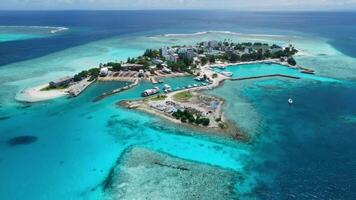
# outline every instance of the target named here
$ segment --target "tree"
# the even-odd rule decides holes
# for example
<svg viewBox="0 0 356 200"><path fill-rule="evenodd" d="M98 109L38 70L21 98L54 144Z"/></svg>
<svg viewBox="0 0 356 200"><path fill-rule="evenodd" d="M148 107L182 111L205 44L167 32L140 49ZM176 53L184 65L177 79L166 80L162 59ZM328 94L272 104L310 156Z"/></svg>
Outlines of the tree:
<svg viewBox="0 0 356 200"><path fill-rule="evenodd" d="M113 71L120 71L121 69L121 63L110 62L106 64L108 65L106 66L111 66Z"/></svg>
<svg viewBox="0 0 356 200"><path fill-rule="evenodd" d="M147 49L143 55L144 56L151 58L156 58L160 56L160 52L158 50L154 49Z"/></svg>
<svg viewBox="0 0 356 200"><path fill-rule="evenodd" d="M206 57L202 57L201 60L201 62L202 66L206 65L208 63L208 59Z"/></svg>
<svg viewBox="0 0 356 200"><path fill-rule="evenodd" d="M295 66L297 64L294 58L293 57L289 57L287 61L288 63L289 64L293 66Z"/></svg>
<svg viewBox="0 0 356 200"><path fill-rule="evenodd" d="M230 57L230 62L236 62L240 60L240 56L234 53L232 53Z"/></svg>

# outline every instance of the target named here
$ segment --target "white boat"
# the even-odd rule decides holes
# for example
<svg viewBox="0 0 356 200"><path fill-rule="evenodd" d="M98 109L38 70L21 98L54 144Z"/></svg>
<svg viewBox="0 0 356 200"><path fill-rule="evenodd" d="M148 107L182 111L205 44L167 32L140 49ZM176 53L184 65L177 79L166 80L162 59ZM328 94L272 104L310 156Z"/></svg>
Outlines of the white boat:
<svg viewBox="0 0 356 200"><path fill-rule="evenodd" d="M201 81L205 79L201 76L198 76L194 78L196 81Z"/></svg>
<svg viewBox="0 0 356 200"><path fill-rule="evenodd" d="M231 72L221 72L221 74L228 77L232 77L233 73Z"/></svg>
<svg viewBox="0 0 356 200"><path fill-rule="evenodd" d="M288 101L289 104L293 104L293 99L289 98Z"/></svg>
<svg viewBox="0 0 356 200"><path fill-rule="evenodd" d="M163 91L166 93L173 91L172 90L171 86L167 84L166 83L163 87Z"/></svg>
<svg viewBox="0 0 356 200"><path fill-rule="evenodd" d="M155 87L151 89L144 90L141 95L144 97L153 95L159 93L160 91L158 87Z"/></svg>

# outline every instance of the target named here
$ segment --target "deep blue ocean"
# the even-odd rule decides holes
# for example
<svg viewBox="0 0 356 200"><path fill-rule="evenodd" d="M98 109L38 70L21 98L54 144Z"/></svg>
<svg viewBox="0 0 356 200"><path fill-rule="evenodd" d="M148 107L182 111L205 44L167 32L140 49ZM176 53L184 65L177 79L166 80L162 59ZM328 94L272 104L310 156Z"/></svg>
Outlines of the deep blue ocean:
<svg viewBox="0 0 356 200"><path fill-rule="evenodd" d="M191 33L195 31L208 30L226 30L250 33L277 34L292 34L296 32L309 35L315 35L327 38L332 45L347 55L356 56L356 52L355 48L356 42L355 12L298 12L294 13L272 12L256 12L208 11L35 11L0 11L0 25L39 26L63 26L71 28L71 33L49 38L43 38L30 40L6 42L0 44L0 65L41 56L57 51L94 41L120 35L139 35L151 33L161 34L168 33Z"/></svg>
<svg viewBox="0 0 356 200"><path fill-rule="evenodd" d="M138 98L140 91L153 86L147 83L142 83L136 88L98 102L92 102L95 97L105 91L118 87L124 83L104 83L93 85L79 97L70 99L62 98L46 102L34 103L21 103L13 100L14 104L0 104L0 199L97 199L100 195L90 189L100 184L125 148L137 145L193 161L214 165L244 172L244 181L236 186L242 199L356 199L356 85L354 80L340 80L340 82L327 82L311 80L293 81L265 79L242 83L228 82L213 93L226 99L226 114L237 124L242 121L247 124L257 124L256 135L249 144L242 143L232 144L221 139L206 137L191 130L182 129L145 114L128 111L117 107L117 101L129 98ZM0 42L0 68L11 68L14 63L39 59L51 54L101 40L117 37L128 38L133 41L136 37L173 33L193 33L203 31L228 31L251 34L281 35L322 38L334 48L349 58L350 73L356 72L356 12L249 12L209 11L0 11L0 26L43 26L68 27L68 31L50 36ZM9 146L7 140L18 135L33 135L38 138L35 143L21 146ZM240 114L239 103L242 99L250 105L258 117L248 118L249 112ZM194 83L189 77L167 80L173 86L181 86ZM292 107L285 102L290 96L295 102ZM13 71L20 70L27 70L25 65ZM345 63L332 63L337 66ZM147 47L142 44L142 51Z"/></svg>

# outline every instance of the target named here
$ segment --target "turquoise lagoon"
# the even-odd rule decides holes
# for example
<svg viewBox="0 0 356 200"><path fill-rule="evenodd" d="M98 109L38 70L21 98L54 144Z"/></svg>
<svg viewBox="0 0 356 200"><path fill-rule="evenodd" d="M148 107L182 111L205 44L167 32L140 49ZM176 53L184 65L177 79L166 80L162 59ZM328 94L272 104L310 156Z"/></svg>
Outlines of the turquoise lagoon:
<svg viewBox="0 0 356 200"><path fill-rule="evenodd" d="M22 40L38 38L47 37L58 34L63 31L65 31L69 28L62 27L58 27L40 26L0 26L0 42L7 42L11 41Z"/></svg>
<svg viewBox="0 0 356 200"><path fill-rule="evenodd" d="M257 76L275 75L277 74L290 76L297 77L305 79L309 79L321 81L338 81L338 80L326 77L322 77L315 75L302 73L297 69L290 68L290 67L278 64L258 63L256 64L246 64L240 65L230 66L223 68L213 67L214 71L219 73L224 72L231 72L232 74L232 78L245 78Z"/></svg>
<svg viewBox="0 0 356 200"><path fill-rule="evenodd" d="M354 105L356 95L353 68L355 58L345 55L334 48L322 38L273 35L239 34L232 32L216 31L196 34L174 35L123 36L92 42L25 61L8 64L0 67L0 178L0 194L3 199L100 199L104 194L100 186L121 153L130 146L140 146L197 162L213 165L243 174L244 181L236 187L239 195L245 199L309 199L313 198L352 199L356 196L355 192L354 170L356 165L352 159L356 156L353 152L355 125L351 120L343 120L356 115L356 109ZM306 75L281 66L259 64L233 67L226 70L237 70L233 74L246 76L274 72L292 74L301 76L300 81L281 78L241 81L227 81L222 87L206 92L224 98L226 116L240 128L250 134L252 139L251 143L241 143L237 141L229 141L175 125L157 117L139 112L124 109L115 105L120 100L138 98L143 90L155 86L144 82L132 89L96 102L92 101L101 93L126 84L117 82L97 83L88 88L82 95L76 98L61 98L33 104L18 102L14 99L23 89L45 83L55 78L71 74L107 61L122 60L142 54L146 48L155 48L166 45L183 44L192 44L199 41L228 38L234 41L259 41L284 44L291 40L302 52L297 56L298 64L316 70L316 76ZM20 135L30 135L38 138L36 142L26 145L9 146L7 140ZM164 80L174 87L180 87L195 83L191 76ZM296 103L292 106L287 105L287 100L291 95ZM348 79L352 81L336 81Z"/></svg>

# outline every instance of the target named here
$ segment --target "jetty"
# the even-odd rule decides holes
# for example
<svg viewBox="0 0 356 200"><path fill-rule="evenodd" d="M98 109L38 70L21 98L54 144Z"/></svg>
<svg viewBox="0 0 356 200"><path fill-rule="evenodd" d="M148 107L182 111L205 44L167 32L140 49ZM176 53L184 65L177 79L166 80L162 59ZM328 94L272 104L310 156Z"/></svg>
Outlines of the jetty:
<svg viewBox="0 0 356 200"><path fill-rule="evenodd" d="M91 81L89 76L88 78L86 78L70 86L69 85L68 92L68 93L75 97L79 95L81 93L89 86L94 82L95 82L96 79L92 80Z"/></svg>
<svg viewBox="0 0 356 200"><path fill-rule="evenodd" d="M136 86L137 84L138 86L139 79L137 79L139 78L135 79L135 81L128 85L120 88L118 88L109 92L106 92L102 94L101 95L96 97L93 101L94 102L100 101L101 100L107 97L121 92L132 88Z"/></svg>
<svg viewBox="0 0 356 200"><path fill-rule="evenodd" d="M236 81L246 80L255 79L265 78L274 77L280 77L294 79L300 79L300 77L288 75L280 74L271 74L269 75L254 76L250 77L236 78L232 78L229 80Z"/></svg>

